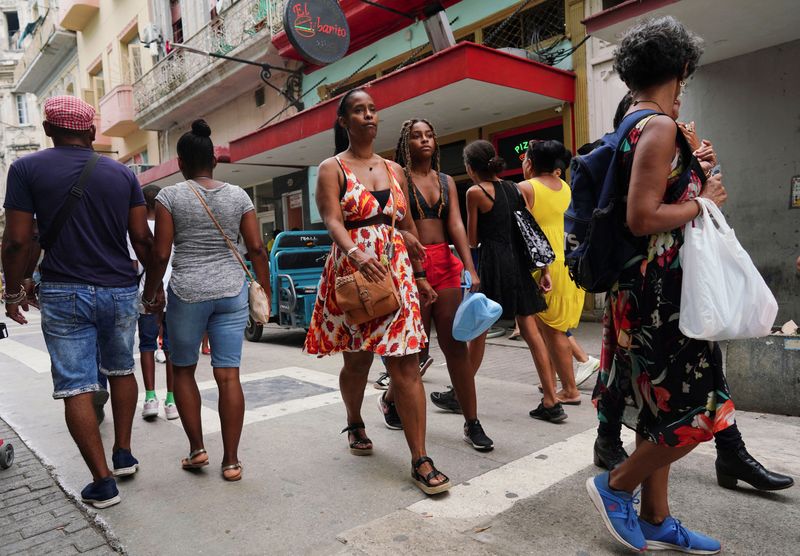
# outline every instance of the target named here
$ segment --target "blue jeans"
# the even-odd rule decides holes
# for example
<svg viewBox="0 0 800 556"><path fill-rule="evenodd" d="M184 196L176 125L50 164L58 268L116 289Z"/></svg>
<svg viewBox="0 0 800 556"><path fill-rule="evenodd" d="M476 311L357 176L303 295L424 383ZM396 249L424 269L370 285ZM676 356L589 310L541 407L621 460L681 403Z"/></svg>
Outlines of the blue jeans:
<svg viewBox="0 0 800 556"><path fill-rule="evenodd" d="M139 351L142 353L155 352L158 348L158 337L160 329L159 323L163 331L163 351L170 352L166 320L164 318L160 324L159 321L159 315L153 314L140 314L138 320L139 342Z"/></svg>
<svg viewBox="0 0 800 556"><path fill-rule="evenodd" d="M244 339L244 331L249 317L247 282L237 296L187 304L179 298L168 288L168 309L166 318L170 334L170 357L174 366L192 366L198 362L198 354L204 332L208 332L210 345L212 349L211 360L212 367L217 368L239 367Z"/></svg>
<svg viewBox="0 0 800 556"><path fill-rule="evenodd" d="M122 376L134 373L135 364L133 357L134 336L138 317L138 287L108 288L82 284L43 282L40 288L40 299L43 335L51 358L51 370L54 386L54 398L59 399L99 390L98 365L101 373L107 376Z"/></svg>

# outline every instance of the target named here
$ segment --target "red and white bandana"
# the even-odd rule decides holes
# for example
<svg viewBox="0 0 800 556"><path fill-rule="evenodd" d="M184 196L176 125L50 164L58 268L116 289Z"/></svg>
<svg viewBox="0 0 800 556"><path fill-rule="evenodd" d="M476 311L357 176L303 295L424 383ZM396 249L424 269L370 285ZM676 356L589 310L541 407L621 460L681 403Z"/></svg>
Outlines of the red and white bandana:
<svg viewBox="0 0 800 556"><path fill-rule="evenodd" d="M58 127L73 130L82 131L87 130L94 124L95 110L91 105L76 97L72 96L57 96L47 99L44 105L45 120L51 124Z"/></svg>

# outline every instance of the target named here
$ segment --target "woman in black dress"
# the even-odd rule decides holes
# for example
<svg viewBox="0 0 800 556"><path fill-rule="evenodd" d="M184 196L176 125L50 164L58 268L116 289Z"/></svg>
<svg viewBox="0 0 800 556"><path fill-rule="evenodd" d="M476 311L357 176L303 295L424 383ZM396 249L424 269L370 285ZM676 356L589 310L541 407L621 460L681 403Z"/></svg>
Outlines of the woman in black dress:
<svg viewBox="0 0 800 556"><path fill-rule="evenodd" d="M480 245L478 269L482 293L502 306L504 319L516 319L523 338L530 348L543 390L543 398L538 407L530 412L531 417L552 422L562 422L567 416L556 397L552 368L543 339L533 316L547 307L541 289L548 291L550 287L550 276L546 268L542 273L541 286L535 282L521 255L525 249L516 227L513 211L524 210L533 199L526 199L513 182L501 180L498 176L505 164L488 141L480 140L469 144L464 150L464 160L467 171L474 184L467 192L468 237L471 248ZM485 348L486 332L470 343L470 356L475 372L480 366Z"/></svg>

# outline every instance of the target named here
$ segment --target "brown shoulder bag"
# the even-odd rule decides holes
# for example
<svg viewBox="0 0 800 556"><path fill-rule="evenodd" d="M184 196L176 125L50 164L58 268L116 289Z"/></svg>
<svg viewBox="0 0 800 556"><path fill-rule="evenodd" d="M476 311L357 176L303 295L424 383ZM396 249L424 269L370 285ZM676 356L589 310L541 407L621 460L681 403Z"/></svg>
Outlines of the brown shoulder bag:
<svg viewBox="0 0 800 556"><path fill-rule="evenodd" d="M397 311L400 307L400 300L393 281L391 266L391 261L394 249L392 243L386 246L385 253L389 262L383 279L379 282L372 282L367 280L360 271L356 271L351 274L337 277L335 283L336 303L344 313L347 324L351 326L356 326L387 315ZM394 198L395 193L393 185L391 193L393 205L391 230L393 239L395 226L397 205Z"/></svg>

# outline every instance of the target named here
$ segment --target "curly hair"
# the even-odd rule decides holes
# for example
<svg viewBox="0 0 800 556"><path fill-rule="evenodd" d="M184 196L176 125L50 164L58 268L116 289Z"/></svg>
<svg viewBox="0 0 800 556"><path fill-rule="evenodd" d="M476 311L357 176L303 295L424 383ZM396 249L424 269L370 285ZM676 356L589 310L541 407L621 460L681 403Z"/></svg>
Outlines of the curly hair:
<svg viewBox="0 0 800 556"><path fill-rule="evenodd" d="M665 83L672 79L685 79L694 73L703 52L703 42L701 38L687 29L672 16L664 16L639 22L625 32L619 45L615 52L614 69L626 85L633 91L639 91L649 87Z"/></svg>
<svg viewBox="0 0 800 556"><path fill-rule="evenodd" d="M414 198L419 214L423 214L417 194L417 188L413 186L413 182L410 171L411 167L410 139L413 126L419 123L423 123L429 126L432 132L435 145L432 157L431 166L434 171L440 172L440 149L437 135L434 127L432 123L426 119L415 119L406 120L402 125L401 130L395 152L394 161L402 167L408 183L410 193ZM441 216L443 205L444 193L440 191L439 206L438 210L439 216Z"/></svg>

